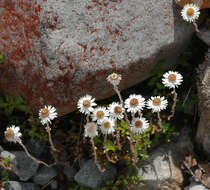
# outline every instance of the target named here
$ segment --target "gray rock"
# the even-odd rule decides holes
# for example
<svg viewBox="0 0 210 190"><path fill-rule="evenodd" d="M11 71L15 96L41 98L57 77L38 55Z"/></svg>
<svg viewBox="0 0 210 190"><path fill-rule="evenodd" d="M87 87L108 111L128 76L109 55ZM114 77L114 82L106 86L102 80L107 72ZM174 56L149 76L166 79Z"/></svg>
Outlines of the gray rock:
<svg viewBox="0 0 210 190"><path fill-rule="evenodd" d="M55 180L50 183L51 189L53 189L57 190L58 188L58 182Z"/></svg>
<svg viewBox="0 0 210 190"><path fill-rule="evenodd" d="M4 185L4 189L7 190L40 190L40 188L36 185L32 183L25 183L14 181L8 181L10 182L5 182Z"/></svg>
<svg viewBox="0 0 210 190"><path fill-rule="evenodd" d="M210 153L210 148L209 150L210 144L210 49L209 47L207 54L206 52L206 57L203 63L204 64L199 65L197 81L197 85L198 97L199 102L198 107L200 118L197 131L196 138L197 144L199 144L202 149L203 149L205 153L209 155Z"/></svg>
<svg viewBox="0 0 210 190"><path fill-rule="evenodd" d="M26 181L32 177L36 172L38 168L39 164L35 162L27 156L25 152L23 151L12 151L11 153L7 151L2 151L0 155L1 157L6 158L9 156L10 156L10 160L12 165L13 163L14 167L11 171L15 173L19 178L20 180L25 181Z"/></svg>
<svg viewBox="0 0 210 190"><path fill-rule="evenodd" d="M189 130L185 129L181 132L182 134L177 141L177 143L173 142L165 145L162 145L153 151L151 153L148 160L144 161L140 161L138 165L139 169L138 173L143 179L141 184L136 185L132 185L127 189L132 190L138 189L141 190L147 189L151 190L164 189L172 189L181 190L182 182L183 184L184 178L182 173L181 166L182 162L186 153L189 153L193 151L193 145L189 136Z"/></svg>
<svg viewBox="0 0 210 190"><path fill-rule="evenodd" d="M84 158L80 158L78 161L79 167L82 168L87 161L88 160Z"/></svg>
<svg viewBox="0 0 210 190"><path fill-rule="evenodd" d="M203 28L198 31L201 31L197 33L197 36L205 43L210 47L210 29L204 28Z"/></svg>
<svg viewBox="0 0 210 190"><path fill-rule="evenodd" d="M208 188L207 188L201 184L200 183L192 182L189 186L184 188L184 190L208 190Z"/></svg>
<svg viewBox="0 0 210 190"><path fill-rule="evenodd" d="M0 153L4 150L2 146L0 146Z"/></svg>
<svg viewBox="0 0 210 190"><path fill-rule="evenodd" d="M40 185L44 185L48 183L50 180L56 176L57 176L57 171L52 167L50 167L42 166L37 172L33 178L32 177L33 182Z"/></svg>
<svg viewBox="0 0 210 190"><path fill-rule="evenodd" d="M98 169L93 159L87 161L74 177L75 181L81 185L88 187L93 188L99 187L105 185L107 181L110 181L115 179L117 171L115 166L110 164L108 164L107 169L106 171L102 172Z"/></svg>
<svg viewBox="0 0 210 190"><path fill-rule="evenodd" d="M46 148L46 141L41 141L40 139L36 138L32 139L30 139L26 144L26 146L28 150L32 155L36 157L40 157L40 156Z"/></svg>
<svg viewBox="0 0 210 190"><path fill-rule="evenodd" d="M71 167L67 165L68 166L64 166L63 172L67 178L69 182L70 181L73 181L74 177L77 172L75 168L73 167Z"/></svg>
<svg viewBox="0 0 210 190"><path fill-rule="evenodd" d="M106 79L107 75L114 71L120 72L124 76L119 88L124 89L134 85L142 81L149 76L151 70L159 60L166 60L168 64L175 62L179 55L187 45L194 31L192 24L185 25L180 13L180 9L174 4L174 0L71 0L62 1L52 0L48 1L34 0L29 8L23 10L21 5L14 1L14 5L11 5L15 14L2 10L0 12L0 18L8 18L1 20L0 31L6 31L0 33L0 50L5 58L4 63L1 67L4 72L4 77L0 77L0 84L3 90L15 94L22 94L26 100L35 110L39 110L43 102L47 102L50 105L56 105L59 114L63 114L68 113L76 109L77 99L87 93L92 95L98 99L103 99L110 96L114 93L111 86L107 83ZM27 35L23 32L27 30ZM22 0L20 4L25 3ZM17 17L14 15L21 15Z"/></svg>

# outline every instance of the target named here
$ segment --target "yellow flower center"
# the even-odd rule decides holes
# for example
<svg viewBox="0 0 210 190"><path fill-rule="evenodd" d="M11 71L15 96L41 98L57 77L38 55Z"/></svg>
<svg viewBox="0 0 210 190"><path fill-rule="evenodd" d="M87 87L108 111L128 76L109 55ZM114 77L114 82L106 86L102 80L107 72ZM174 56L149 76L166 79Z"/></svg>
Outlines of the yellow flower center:
<svg viewBox="0 0 210 190"><path fill-rule="evenodd" d="M168 80L171 82L172 82L176 81L176 75L175 74L171 74L168 76Z"/></svg>
<svg viewBox="0 0 210 190"><path fill-rule="evenodd" d="M118 80L119 76L118 74L114 73L113 72L110 76L110 79L113 80Z"/></svg>
<svg viewBox="0 0 210 190"><path fill-rule="evenodd" d="M96 114L97 118L103 118L104 114L104 113L101 109L99 112L98 110Z"/></svg>
<svg viewBox="0 0 210 190"><path fill-rule="evenodd" d="M107 120L104 124L104 127L108 129L109 128L111 127L111 123L108 121Z"/></svg>
<svg viewBox="0 0 210 190"><path fill-rule="evenodd" d="M14 137L14 131L10 128L8 129L4 132L6 138L9 139L13 139Z"/></svg>
<svg viewBox="0 0 210 190"><path fill-rule="evenodd" d="M135 127L137 128L141 128L143 126L143 122L140 120L139 120L135 122Z"/></svg>
<svg viewBox="0 0 210 190"><path fill-rule="evenodd" d="M134 98L133 97L130 101L130 105L135 106L137 106L139 103L138 99Z"/></svg>
<svg viewBox="0 0 210 190"><path fill-rule="evenodd" d="M161 99L159 98L154 98L152 102L153 102L153 105L158 106L160 105L161 101Z"/></svg>
<svg viewBox="0 0 210 190"><path fill-rule="evenodd" d="M86 107L90 107L91 104L89 100L84 100L83 102L83 106Z"/></svg>
<svg viewBox="0 0 210 190"><path fill-rule="evenodd" d="M41 114L44 118L45 117L49 116L49 110L47 108L43 108L41 112Z"/></svg>
<svg viewBox="0 0 210 190"><path fill-rule="evenodd" d="M188 8L186 13L187 13L188 16L190 16L194 15L195 11L193 8Z"/></svg>
<svg viewBox="0 0 210 190"><path fill-rule="evenodd" d="M114 112L118 114L122 113L122 110L120 106L116 106L114 109Z"/></svg>

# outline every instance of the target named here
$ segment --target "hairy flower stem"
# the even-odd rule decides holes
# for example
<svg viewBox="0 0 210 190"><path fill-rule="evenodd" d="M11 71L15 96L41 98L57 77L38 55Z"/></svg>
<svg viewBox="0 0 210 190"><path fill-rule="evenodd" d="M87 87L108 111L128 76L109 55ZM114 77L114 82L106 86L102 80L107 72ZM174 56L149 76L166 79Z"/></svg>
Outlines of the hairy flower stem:
<svg viewBox="0 0 210 190"><path fill-rule="evenodd" d="M90 118L90 113L88 113L86 117L86 122L89 123L90 121L89 116Z"/></svg>
<svg viewBox="0 0 210 190"><path fill-rule="evenodd" d="M174 90L172 92L173 96L174 94L173 99L173 103L171 111L171 115L169 117L168 115L168 120L169 120L174 116L176 104L177 102L177 94L175 90L175 87Z"/></svg>
<svg viewBox="0 0 210 190"><path fill-rule="evenodd" d="M91 138L90 141L91 143L94 156L94 161L96 165L99 170L99 171L104 172L105 170L106 169L102 167L98 161L97 156L95 144L93 138Z"/></svg>
<svg viewBox="0 0 210 190"><path fill-rule="evenodd" d="M201 31L199 31L197 23L193 22L194 27L196 32L200 33L199 32Z"/></svg>
<svg viewBox="0 0 210 190"><path fill-rule="evenodd" d="M47 127L45 128L48 134L49 140L49 142L54 153L55 152L59 152L55 147L53 143L51 133L51 129L49 125L49 123L47 123Z"/></svg>
<svg viewBox="0 0 210 190"><path fill-rule="evenodd" d="M162 120L160 116L160 112L159 111L157 112L158 118L158 122L160 129L156 130L159 131L157 132L162 131L163 127L162 124Z"/></svg>
<svg viewBox="0 0 210 190"><path fill-rule="evenodd" d="M139 134L136 141L135 145L136 151L138 147L138 144L140 144L141 140L141 135Z"/></svg>
<svg viewBox="0 0 210 190"><path fill-rule="evenodd" d="M40 160L39 160L30 154L24 144L20 141L18 141L18 142L22 147L26 153L28 157L29 157L36 162L40 164L42 164L48 167L54 166L56 163L55 161L52 165L51 163L50 165Z"/></svg>
<svg viewBox="0 0 210 190"><path fill-rule="evenodd" d="M135 141L133 136L133 132L131 131L130 122L128 118L126 111L124 114L125 115L125 119L127 123L128 129L129 130L130 138L128 138L128 139L130 143L130 149L133 155L133 159L132 159L135 165L137 162L137 155L135 145L134 146ZM121 104L123 108L125 108L124 105L124 103L121 95L119 90L117 86L114 86L114 89L118 96L120 100L120 104Z"/></svg>
<svg viewBox="0 0 210 190"><path fill-rule="evenodd" d="M138 115L141 119L142 115L142 112L140 111L138 111Z"/></svg>
<svg viewBox="0 0 210 190"><path fill-rule="evenodd" d="M116 139L118 150L121 150L120 137L120 132L117 128L117 126L118 122L116 121L115 120L116 134Z"/></svg>
<svg viewBox="0 0 210 190"><path fill-rule="evenodd" d="M96 163L97 161L97 156L95 144L93 138L90 139L90 140L92 147L94 155L94 159Z"/></svg>

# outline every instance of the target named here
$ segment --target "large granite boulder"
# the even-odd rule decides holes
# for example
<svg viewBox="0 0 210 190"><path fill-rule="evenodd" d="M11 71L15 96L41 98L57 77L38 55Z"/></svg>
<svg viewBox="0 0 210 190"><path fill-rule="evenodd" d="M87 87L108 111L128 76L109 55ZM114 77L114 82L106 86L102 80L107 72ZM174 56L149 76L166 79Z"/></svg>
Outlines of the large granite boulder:
<svg viewBox="0 0 210 190"><path fill-rule="evenodd" d="M204 151L206 154L210 155L210 148L209 150L210 144L210 49L209 47L207 54L206 52L206 57L204 63L199 66L198 73L197 87L198 91L199 105L199 110L200 118L196 136L196 140L197 142Z"/></svg>
<svg viewBox="0 0 210 190"><path fill-rule="evenodd" d="M65 0L61 1L53 0L24 0L20 1L14 0L1 0L0 5L0 51L3 55L4 59L0 64L0 89L7 93L16 94L21 93L36 112L44 104L50 104L56 106L60 114L64 114L74 110L79 97L87 93L96 97L96 99L102 99L114 94L111 86L107 83L105 79L107 75L114 71L120 72L123 76L123 80L120 87L124 89L138 83L147 77L158 60L166 59L171 62L183 49L191 37L194 30L191 25L186 26L183 21L180 15L180 11L173 0L78 0Z"/></svg>

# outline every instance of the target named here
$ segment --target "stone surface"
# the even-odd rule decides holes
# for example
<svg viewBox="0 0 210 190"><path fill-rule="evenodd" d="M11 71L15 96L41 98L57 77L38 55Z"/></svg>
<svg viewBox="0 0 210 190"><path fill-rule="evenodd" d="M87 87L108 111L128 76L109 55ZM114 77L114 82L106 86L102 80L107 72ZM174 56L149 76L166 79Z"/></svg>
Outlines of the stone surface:
<svg viewBox="0 0 210 190"><path fill-rule="evenodd" d="M178 4L183 7L185 6L183 5L190 3L194 3L199 4L201 9L208 8L210 8L210 1L208 0L176 0L177 4Z"/></svg>
<svg viewBox="0 0 210 190"><path fill-rule="evenodd" d="M26 144L26 146L29 152L34 156L39 158L41 154L42 154L45 149L46 151L46 141L41 140L43 141L39 140L41 139L36 138L32 139L32 137Z"/></svg>
<svg viewBox="0 0 210 190"><path fill-rule="evenodd" d="M4 183L4 189L7 190L40 190L40 188L36 185L32 183L25 183L14 181L11 181Z"/></svg>
<svg viewBox="0 0 210 190"><path fill-rule="evenodd" d="M54 189L57 190L58 188L58 182L55 180L51 182L50 186L52 190Z"/></svg>
<svg viewBox="0 0 210 190"><path fill-rule="evenodd" d="M210 47L210 28L203 28L199 30L201 32L197 33L196 33L199 38Z"/></svg>
<svg viewBox="0 0 210 190"><path fill-rule="evenodd" d="M56 176L57 176L57 172L54 168L50 167L42 166L37 172L33 178L32 179L34 183L41 185L46 185L50 180Z"/></svg>
<svg viewBox="0 0 210 190"><path fill-rule="evenodd" d="M172 189L181 190L183 183L184 179L181 168L181 165L185 155L193 151L193 145L189 136L189 130L185 128L181 133L181 135L177 141L166 145L162 145L155 150L151 152L148 160L139 162L139 169L138 174L143 177L142 183L137 185L133 185L129 186L128 190L148 190L146 189L153 190L157 190L162 189L160 190Z"/></svg>
<svg viewBox="0 0 210 190"><path fill-rule="evenodd" d="M207 188L203 185L199 183L193 182L189 185L189 186L184 188L184 190L208 190L208 188Z"/></svg>
<svg viewBox="0 0 210 190"><path fill-rule="evenodd" d="M170 63L174 61L177 56L187 44L191 37L194 31L192 25L185 25L180 15L180 11L173 0L82 0L65 0L61 1L53 0L35 0L31 1L25 0L1 0L0 7L0 52L4 55L4 60L0 65L1 78L0 79L0 90L13 94L20 93L32 107L36 112L44 104L50 104L56 106L60 115L75 110L78 98L87 93L92 95L98 99L103 99L113 94L112 88L105 80L108 74L117 71L121 73L123 78L120 88L124 89L138 83L150 75L150 71L159 60L165 59Z"/></svg>
<svg viewBox="0 0 210 190"><path fill-rule="evenodd" d="M0 153L4 150L2 146L0 146Z"/></svg>
<svg viewBox="0 0 210 190"><path fill-rule="evenodd" d="M204 63L200 65L198 71L198 75L197 86L199 103L198 106L199 110L200 118L197 131L196 138L197 143L202 147L206 154L210 155L210 148L209 150L210 144L210 49L209 47L207 54L206 52L206 57Z"/></svg>
<svg viewBox="0 0 210 190"><path fill-rule="evenodd" d="M26 181L32 177L36 172L38 168L39 164L35 162L26 155L25 152L21 151L12 151L11 153L7 151L2 151L0 155L1 157L6 158L9 156L10 156L10 161L14 166L14 167L11 171L15 173L19 178L20 180L25 181Z"/></svg>
<svg viewBox="0 0 210 190"><path fill-rule="evenodd" d="M77 172L75 168L73 167L71 167L67 165L68 166L64 166L63 171L63 172L67 178L69 182L70 181L73 181L74 177Z"/></svg>
<svg viewBox="0 0 210 190"><path fill-rule="evenodd" d="M117 172L116 168L114 165L108 164L107 169L107 170L103 172L99 171L93 159L87 161L74 177L75 181L81 185L88 187L93 188L99 187L105 185L107 181L114 180L116 176Z"/></svg>

